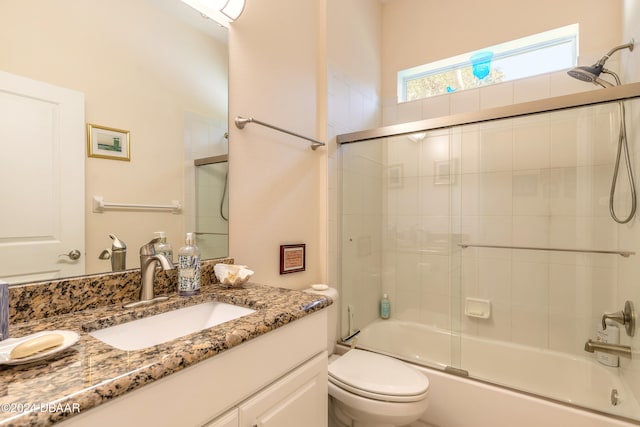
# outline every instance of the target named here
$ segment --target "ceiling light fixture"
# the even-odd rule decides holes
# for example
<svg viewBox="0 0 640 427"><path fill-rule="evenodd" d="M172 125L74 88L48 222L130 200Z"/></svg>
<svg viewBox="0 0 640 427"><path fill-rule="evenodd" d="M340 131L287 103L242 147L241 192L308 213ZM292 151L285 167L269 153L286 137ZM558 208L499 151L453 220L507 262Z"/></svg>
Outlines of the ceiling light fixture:
<svg viewBox="0 0 640 427"><path fill-rule="evenodd" d="M245 0L181 0L205 16L213 20L223 26L228 28L231 22L232 22L239 18L243 11L245 6Z"/></svg>

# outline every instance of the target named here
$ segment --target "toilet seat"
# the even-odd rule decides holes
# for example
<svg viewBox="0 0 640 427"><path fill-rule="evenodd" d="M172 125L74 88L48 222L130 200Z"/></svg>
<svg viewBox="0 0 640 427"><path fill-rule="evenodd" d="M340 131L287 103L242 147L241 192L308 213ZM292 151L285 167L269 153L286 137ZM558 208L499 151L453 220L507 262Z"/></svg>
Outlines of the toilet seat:
<svg viewBox="0 0 640 427"><path fill-rule="evenodd" d="M415 402L425 399L429 388L429 381L424 375L404 363L390 357L367 351L352 349L339 358L329 364L329 381L339 387L359 396L375 400L390 402Z"/></svg>

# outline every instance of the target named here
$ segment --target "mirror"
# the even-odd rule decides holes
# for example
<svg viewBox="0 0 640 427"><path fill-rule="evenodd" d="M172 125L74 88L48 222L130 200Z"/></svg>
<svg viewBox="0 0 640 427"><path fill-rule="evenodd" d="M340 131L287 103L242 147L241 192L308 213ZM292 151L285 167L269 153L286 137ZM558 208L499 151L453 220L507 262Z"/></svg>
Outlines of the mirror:
<svg viewBox="0 0 640 427"><path fill-rule="evenodd" d="M99 257L104 250L112 247L111 233L127 245L126 269L139 267L138 249L153 238L156 231L164 231L176 254L188 230L196 232L204 259L228 256L228 237L227 214L227 141L228 69L227 30L178 0L144 0L113 2L98 0L44 2L37 0L6 0L0 15L0 37L7 42L1 50L1 71L81 93L84 97L84 123L129 131L130 158L123 160L84 156L84 240L80 262L84 262L85 274L111 271L111 261ZM134 208L94 210L93 199L97 196L110 203L149 204L168 204L175 199L182 207L177 213ZM39 256L26 254L34 268L33 275L9 283L53 279L35 265ZM17 155L12 161L25 162L21 169L37 177L39 170L29 170L31 160ZM64 256L57 260L58 264L72 263L70 257ZM11 239L0 234L0 244ZM218 158L209 167L205 159ZM7 276L0 264L0 279ZM86 150L84 137L78 150ZM65 254L76 248L63 249Z"/></svg>

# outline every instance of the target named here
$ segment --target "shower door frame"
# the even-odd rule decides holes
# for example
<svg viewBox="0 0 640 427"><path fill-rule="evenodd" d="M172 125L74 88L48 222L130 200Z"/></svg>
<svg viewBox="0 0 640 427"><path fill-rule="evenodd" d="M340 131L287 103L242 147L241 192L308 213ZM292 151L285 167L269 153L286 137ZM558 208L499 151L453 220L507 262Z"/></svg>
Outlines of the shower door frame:
<svg viewBox="0 0 640 427"><path fill-rule="evenodd" d="M604 89L596 89L588 91L500 107L491 108L473 112L456 114L447 116L381 127L373 129L337 135L336 140L338 145L388 137L447 128L455 126L519 117L533 114L551 112L615 101L622 101L640 97L640 83L632 83Z"/></svg>
<svg viewBox="0 0 640 427"><path fill-rule="evenodd" d="M575 108L593 106L599 104L640 98L640 83L632 83L625 85L603 89L598 89L523 103L430 119L423 120L350 133L338 135L336 139L338 145L367 141L416 133L451 128L457 126L467 125L520 117L542 113L548 113ZM461 366L458 360L450 360L449 366L445 367L443 371L458 375L467 376L467 372L456 367ZM459 307L452 305L452 321L462 315ZM607 251L605 253L614 254L626 257L633 254L629 252ZM549 250L549 248L514 248L517 249L534 249ZM591 410L583 406L578 407L583 410ZM457 328L452 328L452 332L461 330ZM455 246L474 246L461 244Z"/></svg>

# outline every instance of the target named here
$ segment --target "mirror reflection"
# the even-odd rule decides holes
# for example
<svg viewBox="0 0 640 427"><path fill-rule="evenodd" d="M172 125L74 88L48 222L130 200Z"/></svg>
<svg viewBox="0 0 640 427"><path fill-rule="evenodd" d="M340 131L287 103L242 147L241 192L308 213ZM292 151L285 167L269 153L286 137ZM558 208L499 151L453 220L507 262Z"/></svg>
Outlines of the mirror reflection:
<svg viewBox="0 0 640 427"><path fill-rule="evenodd" d="M0 192L5 202L0 235L0 280L16 283L111 271L112 234L126 245L126 268L139 268L139 248L154 238L154 232L162 231L175 249L183 245L186 232L196 231L204 258L228 256L227 158L200 167L196 163L227 155L228 54L226 30L178 0L105 1L97 0L42 2L38 0L6 0L0 18L0 37L7 42L0 52L0 142L0 148L9 155L0 160ZM128 132L129 158L87 157L86 124ZM99 151L120 149L122 141L113 144L107 131ZM98 197L107 203L136 206L95 209L94 199ZM172 204L176 200L181 208L175 211L147 207Z"/></svg>

